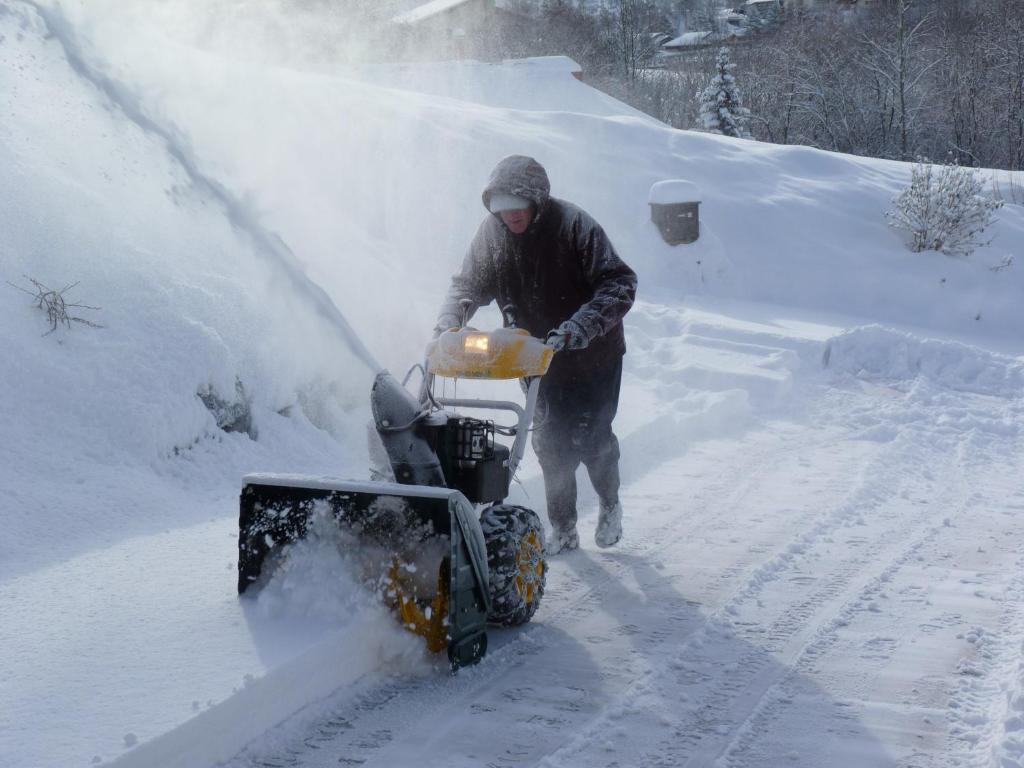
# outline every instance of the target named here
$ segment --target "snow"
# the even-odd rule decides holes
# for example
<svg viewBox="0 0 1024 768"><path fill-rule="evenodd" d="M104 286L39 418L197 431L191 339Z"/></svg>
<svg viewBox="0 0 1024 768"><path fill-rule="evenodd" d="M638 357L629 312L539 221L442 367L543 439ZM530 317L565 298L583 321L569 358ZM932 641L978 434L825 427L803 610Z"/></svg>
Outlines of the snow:
<svg viewBox="0 0 1024 768"><path fill-rule="evenodd" d="M374 483L345 480L327 477L315 477L308 474L251 473L242 478L242 484L286 485L293 487L323 490L343 490L359 493L371 493L375 492L385 495L402 495L403 486L395 483L375 482ZM430 488L424 487L418 492L421 497L444 500L452 496L452 491L444 488Z"/></svg>
<svg viewBox="0 0 1024 768"><path fill-rule="evenodd" d="M294 711L385 664L414 674L423 656L415 639L401 632L385 609L369 593L355 587L355 578L331 541L306 542L310 552L290 558L301 567L280 572L256 600L239 599L234 588L236 521L227 516L217 521L138 538L34 572L0 586L5 619L0 638L8 668L0 743L17 766L84 763L93 753L110 758L139 743L122 757L118 765L191 767L229 758L246 742L280 721L282 712Z"/></svg>
<svg viewBox="0 0 1024 768"><path fill-rule="evenodd" d="M575 80L568 60L313 68L287 45L262 53L224 29L190 38L185 21L147 25L138 5L98 1L50 5L13 1L0 11L0 278L27 287L23 274L69 291L104 328L74 327L53 332L28 295L0 285L0 516L6 527L0 550L0 755L16 766L277 764L474 765L511 759L528 765L975 764L1024 765L1022 398L1024 279L1017 266L993 270L1024 247L1024 210L1006 204L986 246L968 260L908 251L883 216L911 176L911 166L671 130ZM478 193L495 161L512 152L533 154L548 167L555 193L591 211L640 277L640 300L627 319L628 352L617 429L622 446L624 542L608 552L592 545L596 501L587 489L580 500L582 551L552 561L545 598L534 622L518 632L494 630L486 661L451 678L358 584L341 541L317 538L254 599L235 595L237 499L243 476L304 472L315 487L365 477L368 393L377 361L399 373L420 358L448 279L483 215ZM668 247L648 219L652 188L675 197L682 178L700 189L702 237L692 245ZM243 383L257 436L222 433L196 393L208 388L229 400ZM526 456L511 500L543 510L543 489L535 457ZM269 7L251 12L292 40L286 18ZM480 328L499 321L494 309L475 318Z"/></svg>
<svg viewBox="0 0 1024 768"><path fill-rule="evenodd" d="M654 183L649 191L648 202L653 205L669 205L679 203L701 202L701 193L699 187L694 183L682 180L667 180Z"/></svg>
<svg viewBox="0 0 1024 768"><path fill-rule="evenodd" d="M393 19L394 23L401 24L414 24L442 13L446 12L466 3L468 0L432 0L429 2L423 3L397 16Z"/></svg>
<svg viewBox="0 0 1024 768"><path fill-rule="evenodd" d="M662 48L683 48L698 45L704 42L710 38L712 34L710 31L695 31L691 32L687 32L663 44Z"/></svg>
<svg viewBox="0 0 1024 768"><path fill-rule="evenodd" d="M1024 366L1016 359L986 351L957 342L921 338L877 326L852 329L830 340L825 351L825 363L829 368L866 379L910 380L918 377L927 379L951 390L976 393L1011 399L1018 396L1024 386Z"/></svg>

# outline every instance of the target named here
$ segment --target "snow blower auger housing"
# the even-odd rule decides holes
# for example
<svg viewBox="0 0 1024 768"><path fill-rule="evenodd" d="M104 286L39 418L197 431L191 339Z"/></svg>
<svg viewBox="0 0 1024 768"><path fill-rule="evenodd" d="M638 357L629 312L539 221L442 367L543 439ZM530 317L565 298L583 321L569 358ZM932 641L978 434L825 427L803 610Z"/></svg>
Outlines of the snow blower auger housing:
<svg viewBox="0 0 1024 768"><path fill-rule="evenodd" d="M465 328L446 331L428 346L422 387L417 398L385 370L377 375L370 395L374 422L395 481L360 482L289 475L250 475L245 478L240 499L238 593L265 583L273 569L270 564L287 557L290 545L312 534L324 524L340 529L343 546L352 547L365 581L375 587L406 629L425 638L431 652L446 650L453 667L475 663L487 652L486 623L513 625L530 621L543 594L546 573L543 527L533 510L503 503L525 447L536 404L539 385L552 360L553 350L523 330L507 329L485 332ZM526 405L507 401L447 398L434 393L436 378L521 379L526 382ZM509 426L460 415L453 408L512 412L517 422ZM495 441L496 433L514 438L510 447Z"/></svg>

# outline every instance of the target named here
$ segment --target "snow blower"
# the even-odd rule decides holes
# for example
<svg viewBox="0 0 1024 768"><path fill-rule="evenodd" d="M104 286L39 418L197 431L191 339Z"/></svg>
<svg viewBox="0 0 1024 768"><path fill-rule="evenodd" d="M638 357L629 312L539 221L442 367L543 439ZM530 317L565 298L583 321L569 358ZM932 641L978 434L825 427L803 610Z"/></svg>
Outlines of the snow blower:
<svg viewBox="0 0 1024 768"><path fill-rule="evenodd" d="M378 374L370 394L374 423L390 467L390 478L357 482L289 475L250 475L245 477L240 499L238 593L264 585L277 561L288 556L289 545L311 534L316 525L339 526L365 581L379 591L405 628L424 638L431 652L446 651L453 667L476 663L487 651L486 624L517 625L531 620L543 595L546 571L543 528L535 511L503 502L524 451L536 404L540 378L547 372L554 350L519 328L486 332L463 328L446 331L428 345L421 389L418 398L386 371ZM438 379L522 379L525 383L525 406L511 401L446 398L434 392ZM511 412L518 419L509 427L455 413L455 408ZM514 438L510 447L496 441L495 434Z"/></svg>

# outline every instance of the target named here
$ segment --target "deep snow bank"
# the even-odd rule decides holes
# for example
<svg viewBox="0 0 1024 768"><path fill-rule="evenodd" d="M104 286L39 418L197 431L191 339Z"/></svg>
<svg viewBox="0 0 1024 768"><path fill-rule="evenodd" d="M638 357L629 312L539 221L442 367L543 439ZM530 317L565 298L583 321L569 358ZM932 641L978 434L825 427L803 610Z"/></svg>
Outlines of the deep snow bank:
<svg viewBox="0 0 1024 768"><path fill-rule="evenodd" d="M970 433L977 447L1019 436L1021 432L1024 367L1020 359L956 341L924 338L874 325L844 331L827 342L822 358L831 383L839 390L867 391L875 395L871 406L846 416L861 428L860 438L873 441L888 442L897 439L901 429L929 430L934 441Z"/></svg>
<svg viewBox="0 0 1024 768"><path fill-rule="evenodd" d="M235 511L240 476L257 469L361 475L366 396L372 371L351 348L344 324L321 291L307 280L249 207L191 163L186 142L154 125L99 78L86 77L44 20L26 3L0 5L0 125L0 278L31 290L28 275L56 289L77 281L66 299L101 308L70 310L104 326L59 328L53 333L30 295L0 284L0 400L0 516L6 532L0 547L0 605L4 695L0 704L0 755L18 766L86 765L96 756L148 765L200 765L229 756L254 735L317 697L420 648L397 630L386 612L347 602L326 616L295 615L287 608L269 614L235 596ZM223 433L197 394L244 400L251 414L251 434ZM321 590L324 596L354 599L352 590Z"/></svg>
<svg viewBox="0 0 1024 768"><path fill-rule="evenodd" d="M6 180L0 193L0 278L32 290L27 275L55 289L77 282L66 300L102 308L70 310L105 326L98 330L78 325L44 336L50 326L29 295L0 284L0 344L4 351L0 419L0 501L8 534L0 545L0 572L16 570L120 537L206 519L211 512L195 504L196 497L224 494L226 479L252 469L314 466L339 473L349 454L333 437L360 423L370 368L359 361L290 271L232 216L221 198L199 185L171 155L166 141L131 120L99 90L76 73L38 15L17 2L0 10L0 100L5 118L0 124L0 167ZM196 394L202 389L235 400L241 381L261 444L239 434L224 435Z"/></svg>
<svg viewBox="0 0 1024 768"><path fill-rule="evenodd" d="M905 380L923 377L946 389L1010 398L1018 397L1024 386L1024 366L1018 360L959 342L924 338L875 325L852 329L829 340L824 351L823 362L831 370L869 379L890 380Z"/></svg>

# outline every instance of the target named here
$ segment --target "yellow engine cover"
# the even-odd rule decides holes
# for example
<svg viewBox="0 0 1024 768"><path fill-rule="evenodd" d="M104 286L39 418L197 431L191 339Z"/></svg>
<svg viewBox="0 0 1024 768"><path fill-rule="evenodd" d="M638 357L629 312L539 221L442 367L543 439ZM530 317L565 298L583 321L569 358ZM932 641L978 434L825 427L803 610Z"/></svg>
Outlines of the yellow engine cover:
<svg viewBox="0 0 1024 768"><path fill-rule="evenodd" d="M554 350L522 329L500 329L484 333L471 328L447 330L427 346L427 373L450 378L491 379L510 379L541 376L547 372Z"/></svg>

